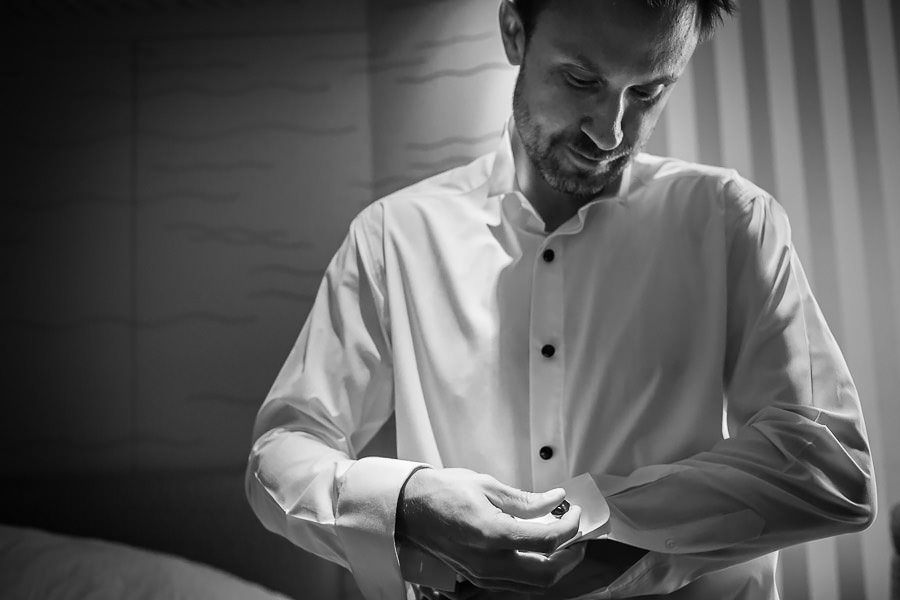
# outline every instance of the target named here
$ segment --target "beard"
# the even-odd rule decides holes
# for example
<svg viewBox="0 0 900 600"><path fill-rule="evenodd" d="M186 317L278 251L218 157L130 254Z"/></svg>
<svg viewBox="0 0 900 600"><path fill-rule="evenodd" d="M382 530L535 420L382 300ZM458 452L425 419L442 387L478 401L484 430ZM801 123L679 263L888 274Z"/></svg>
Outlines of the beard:
<svg viewBox="0 0 900 600"><path fill-rule="evenodd" d="M563 131L551 135L547 134L532 114L524 94L526 73L524 61L516 80L513 99L513 114L517 130L529 159L545 182L554 190L580 201L589 200L601 194L606 187L617 179L636 153L634 147L622 146L612 151L601 151L580 128L572 132ZM601 158L596 167L590 169L574 164L568 156L568 148L572 148L588 156Z"/></svg>

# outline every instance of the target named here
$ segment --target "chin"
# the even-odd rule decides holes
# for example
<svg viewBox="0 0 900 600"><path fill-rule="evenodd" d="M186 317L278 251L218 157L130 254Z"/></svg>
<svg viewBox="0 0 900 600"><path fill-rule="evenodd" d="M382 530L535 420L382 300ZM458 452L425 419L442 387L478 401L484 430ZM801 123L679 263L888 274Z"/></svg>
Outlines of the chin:
<svg viewBox="0 0 900 600"><path fill-rule="evenodd" d="M558 192L579 200L587 200L597 196L602 193L609 181L605 178L599 182L594 180L589 183L580 181L572 177L563 179L557 178L555 181L549 182L552 188Z"/></svg>
<svg viewBox="0 0 900 600"><path fill-rule="evenodd" d="M606 187L620 176L630 161L631 157L622 157L604 165L602 170L592 171L576 171L562 174L562 176L557 178L556 185L551 186L560 192L581 199L591 198L601 194Z"/></svg>

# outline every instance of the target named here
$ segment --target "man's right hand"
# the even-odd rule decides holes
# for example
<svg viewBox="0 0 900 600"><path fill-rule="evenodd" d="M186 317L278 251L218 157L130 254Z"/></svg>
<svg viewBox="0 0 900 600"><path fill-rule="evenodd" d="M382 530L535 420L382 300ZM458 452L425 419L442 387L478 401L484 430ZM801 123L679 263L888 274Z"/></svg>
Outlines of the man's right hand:
<svg viewBox="0 0 900 600"><path fill-rule="evenodd" d="M557 547L577 533L581 508L573 505L564 516L550 523L538 523L518 520L546 515L563 501L565 493L562 489L533 493L510 487L490 476L465 469L419 469L406 482L398 510L397 535L399 539L439 558L479 588L537 594L552 586L581 562L584 552L582 543L557 552Z"/></svg>

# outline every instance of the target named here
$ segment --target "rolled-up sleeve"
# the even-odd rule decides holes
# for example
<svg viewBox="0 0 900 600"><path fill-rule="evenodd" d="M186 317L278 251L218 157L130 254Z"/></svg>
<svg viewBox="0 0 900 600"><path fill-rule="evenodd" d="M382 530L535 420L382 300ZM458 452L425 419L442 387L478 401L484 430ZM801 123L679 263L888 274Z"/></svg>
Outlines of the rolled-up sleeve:
<svg viewBox="0 0 900 600"><path fill-rule="evenodd" d="M857 392L845 362L813 296L790 239L790 228L784 211L770 196L757 194L736 200L726 207L727 240L727 334L723 378L729 435L709 450L673 464L645 466L626 477L594 477L610 508L609 532L612 539L651 551L598 597L621 597L670 593L705 574L759 557L784 547L814 539L862 530L872 522L875 512L875 486L869 447Z"/></svg>
<svg viewBox="0 0 900 600"><path fill-rule="evenodd" d="M311 311L294 346L257 415L245 481L249 503L265 527L310 552L350 569L366 599L393 599L406 597L394 542L394 530L397 501L401 487L418 463L379 457L357 458L357 453L389 418L393 409L392 367L379 256L378 206L372 206L357 217L327 269Z"/></svg>

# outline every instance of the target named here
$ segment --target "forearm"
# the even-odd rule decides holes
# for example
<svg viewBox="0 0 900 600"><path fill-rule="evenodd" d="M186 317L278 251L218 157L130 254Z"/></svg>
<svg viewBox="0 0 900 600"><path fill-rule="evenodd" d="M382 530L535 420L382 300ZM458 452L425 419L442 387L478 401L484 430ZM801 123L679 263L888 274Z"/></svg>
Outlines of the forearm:
<svg viewBox="0 0 900 600"><path fill-rule="evenodd" d="M283 536L302 548L351 570L368 598L392 598L402 596L404 589L393 541L397 498L400 487L417 464L394 459L372 457L356 460L324 443L315 436L304 432L274 429L261 436L252 450L246 477L246 490L251 506L266 528Z"/></svg>
<svg viewBox="0 0 900 600"><path fill-rule="evenodd" d="M735 437L722 441L709 451L673 464L641 468L627 477L595 476L599 488L610 506L609 538L653 551L611 588L642 593L669 593L703 575L759 557L789 545L864 529L874 516L874 485L864 439L850 420L842 420L833 413L806 407L788 410L771 407L740 429Z"/></svg>
<svg viewBox="0 0 900 600"><path fill-rule="evenodd" d="M797 413L772 408L758 420L747 425L737 437L722 441L709 451L671 465L640 469L624 480L602 487L613 514L610 522L612 537L656 551L671 553L706 552L739 544L747 549L748 557L812 539L859 530L870 524L874 510L874 487L868 455L856 455L849 443L840 441L828 427ZM661 509L659 498L678 499ZM817 418L824 420L828 418L821 412Z"/></svg>
<svg viewBox="0 0 900 600"><path fill-rule="evenodd" d="M344 453L329 448L305 432L276 429L261 436L251 451L245 479L247 497L255 513L265 527L310 552L346 567L348 565L335 528L337 499L333 489L353 463Z"/></svg>

